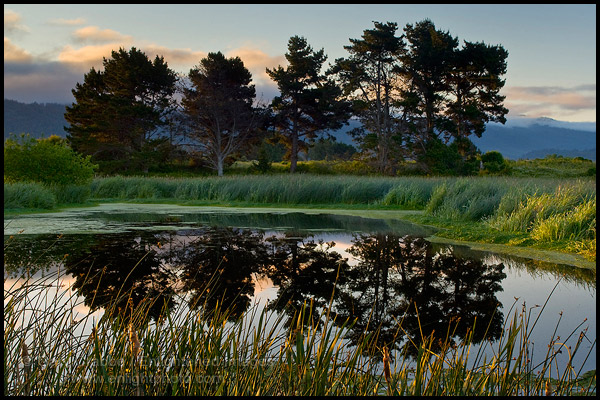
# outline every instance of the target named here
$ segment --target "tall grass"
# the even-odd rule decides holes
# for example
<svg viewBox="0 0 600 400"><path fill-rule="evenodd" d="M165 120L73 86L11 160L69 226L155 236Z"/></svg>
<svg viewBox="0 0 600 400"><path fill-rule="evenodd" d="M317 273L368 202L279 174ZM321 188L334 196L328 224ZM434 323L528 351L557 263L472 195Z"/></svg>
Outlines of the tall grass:
<svg viewBox="0 0 600 400"><path fill-rule="evenodd" d="M590 239L595 238L596 214L596 204L595 185L591 185L587 182L575 182L575 183L559 185L552 193L535 193L523 196L519 202L513 203L513 207L507 207L499 208L497 213L490 218L487 222L491 227L499 230L511 232L530 232L532 238L538 241L553 241L565 239L573 240Z"/></svg>
<svg viewBox="0 0 600 400"><path fill-rule="evenodd" d="M91 186L92 197L104 199L168 199L202 201L243 202L277 204L367 204L380 200L394 184L394 179L376 177L324 176L297 174L296 175L236 176L194 178L196 179L166 178L115 177L96 179Z"/></svg>
<svg viewBox="0 0 600 400"><path fill-rule="evenodd" d="M26 182L8 183L4 182L4 209L52 209L61 204L81 204L85 203L91 194L90 187L86 185L47 185L35 182Z"/></svg>
<svg viewBox="0 0 600 400"><path fill-rule="evenodd" d="M548 390L557 395L594 395L596 391L595 371L585 375L572 363L585 336L585 330L580 333L575 345L568 349L568 359L564 368L556 365L557 354L566 350L557 337L552 336L544 360L531 360L532 344L529 338L535 325L525 307L507 319L503 336L496 344L486 344L493 352L489 359L473 347L469 333L456 348L447 342L434 352L431 338L423 338L415 359L410 361L404 353L391 356L375 345L374 336L365 334L356 347L350 347L343 337L352 325L353 321L335 321L325 309L326 319L306 326L303 321L315 321L307 315L313 312L312 304L308 303L294 314L289 325L282 314L272 314L252 308L235 322L230 322L230 311L218 305L212 309L180 307L159 317L158 322L149 321L148 310L154 299L147 298L134 309L117 310L109 303L99 321L89 314L78 320L75 309L82 305L74 293L60 289L63 277L58 273L40 278L28 278L4 290L4 395L11 395L249 395L353 395L541 395ZM384 355L383 372L380 362L382 351ZM576 335L580 324L571 335Z"/></svg>
<svg viewBox="0 0 600 400"><path fill-rule="evenodd" d="M4 209L53 209L56 205L56 198L53 192L48 188L41 184L35 183L8 183L4 182Z"/></svg>
<svg viewBox="0 0 600 400"><path fill-rule="evenodd" d="M389 205L395 205L407 209L423 209L429 202L435 189L445 184L446 179L442 178L403 178L397 180L394 185L387 193L380 204Z"/></svg>

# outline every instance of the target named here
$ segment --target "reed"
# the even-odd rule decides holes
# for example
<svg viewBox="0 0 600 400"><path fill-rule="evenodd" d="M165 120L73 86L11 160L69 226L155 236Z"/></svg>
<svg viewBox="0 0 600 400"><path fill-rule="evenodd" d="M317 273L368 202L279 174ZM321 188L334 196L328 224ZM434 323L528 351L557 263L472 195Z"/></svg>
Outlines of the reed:
<svg viewBox="0 0 600 400"><path fill-rule="evenodd" d="M56 198L54 194L50 189L39 183L8 183L4 182L4 209L53 209L56 205Z"/></svg>
<svg viewBox="0 0 600 400"><path fill-rule="evenodd" d="M522 195L517 205L501 207L485 222L492 228L501 231L530 233L530 238L539 243L551 243L565 240L569 242L568 247L572 249L580 248L579 253L588 253L595 256L596 218L596 202L595 185L591 185L587 182L576 182L557 186L553 192L547 192ZM511 202L516 203L514 196Z"/></svg>
<svg viewBox="0 0 600 400"><path fill-rule="evenodd" d="M49 209L61 204L82 202L88 199L99 201L177 202L186 204L253 205L279 206L342 207L350 205L355 207L423 210L426 216L431 216L444 223L448 221L455 224L477 222L485 228L522 237L524 233L531 243L549 244L558 243L555 247L578 252L595 259L595 230L596 186L594 180L498 177L397 177L301 174L256 175L186 178L150 177L129 177L117 176L95 179L88 187L69 187L51 190L38 184L5 184L5 209L42 208Z"/></svg>
<svg viewBox="0 0 600 400"><path fill-rule="evenodd" d="M252 306L241 318L231 321L231 311L219 305L209 309L204 302L193 307L181 306L163 314L157 321L149 320L148 311L155 299L146 298L135 308L117 309L115 304L107 304L102 317L95 313L80 315L76 311L82 304L75 294L63 286L65 277L56 271L41 278L25 277L5 287L4 372L4 395L193 395L198 396L221 395L353 395L540 395L549 390L555 395L596 395L595 371L584 374L572 363L585 337L585 329L581 331L575 345L568 349L568 363L562 369L555 365L559 352L567 350L553 334L544 360L532 360L530 335L536 324L526 306L517 311L516 302L508 313L501 339L496 343L487 343L476 351L470 332L457 347L446 341L434 352L431 338L422 338L415 360L376 346L373 334L365 334L356 346L350 346L345 338L354 321L336 321L328 309L320 313L325 319L311 318L315 308L309 301L287 320L284 314L273 314ZM483 346L493 349L491 358L484 357ZM384 352L383 369L379 358L368 356ZM580 325L570 334L577 336Z"/></svg>

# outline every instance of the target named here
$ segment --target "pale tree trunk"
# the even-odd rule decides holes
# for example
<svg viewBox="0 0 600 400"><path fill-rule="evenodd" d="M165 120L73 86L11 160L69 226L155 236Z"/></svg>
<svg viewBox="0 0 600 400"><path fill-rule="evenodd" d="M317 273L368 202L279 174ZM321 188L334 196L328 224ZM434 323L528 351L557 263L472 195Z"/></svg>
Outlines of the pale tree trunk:
<svg viewBox="0 0 600 400"><path fill-rule="evenodd" d="M217 159L217 170L218 176L223 176L223 169L224 161L222 156L218 154Z"/></svg>

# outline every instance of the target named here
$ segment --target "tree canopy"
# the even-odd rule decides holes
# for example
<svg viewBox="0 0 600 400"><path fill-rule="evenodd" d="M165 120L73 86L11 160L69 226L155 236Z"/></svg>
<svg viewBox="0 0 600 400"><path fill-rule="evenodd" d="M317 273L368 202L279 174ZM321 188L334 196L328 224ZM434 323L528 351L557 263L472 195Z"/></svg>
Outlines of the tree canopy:
<svg viewBox="0 0 600 400"><path fill-rule="evenodd" d="M93 161L121 161L119 168L139 168L147 171L149 158L147 154L156 151L155 147L160 141L156 136L157 129L168 125L167 116L171 111L174 103L173 96L177 79L176 75L168 66L163 57L158 56L152 61L142 52L133 47L128 52L122 48L117 51L112 51L112 58L103 60L104 71L97 71L93 68L84 76L84 83L78 83L72 91L76 102L66 108L65 118L71 125L65 128L69 142L73 149L83 154L92 155Z"/></svg>
<svg viewBox="0 0 600 400"><path fill-rule="evenodd" d="M505 123L508 111L503 104L505 97L500 94L505 82L508 52L500 45L490 45L483 42L461 41L448 32L437 29L431 20L426 19L398 30L398 23L373 21L373 26L343 48L350 54L324 68L327 57L323 48L316 52L301 35L289 37L286 55L287 65L265 70L268 76L275 82L279 91L266 108L256 106L256 93L251 74L239 57L226 58L221 52L210 53L180 79L158 55L153 61L135 47L113 51L111 58L103 60L104 70L91 69L73 90L75 102L66 108L67 138L71 147L100 164L101 172L148 171L149 166L166 160L173 154L175 135L191 150L187 155L197 161L197 155L221 177L227 164L244 155L257 153L257 144L273 139L286 146L291 172L295 172L300 153L307 153L317 138L327 136L326 132L339 129L353 117L362 123L350 132L361 150L358 156L372 164L379 172L394 175L402 162L415 160L421 173L474 173L481 155L468 137L482 137L488 122ZM175 107L180 107L183 124L172 124ZM268 129L272 129L273 138L266 138ZM183 84L180 92L175 86L178 82Z"/></svg>
<svg viewBox="0 0 600 400"><path fill-rule="evenodd" d="M195 145L219 176L223 176L223 169L226 159L244 146L254 134L259 125L260 121L257 110L252 106L256 96L255 87L251 84L252 76L239 57L227 58L220 52L209 53L207 57L201 60L199 65L191 69L188 76L192 87L184 89L183 107L186 115L191 138L195 141Z"/></svg>
<svg viewBox="0 0 600 400"><path fill-rule="evenodd" d="M288 149L287 155L290 160L290 171L294 172L297 164L299 151L307 151L309 143L317 137L318 132L330 129L338 129L350 118L350 111L349 104L340 100L341 92L340 88L321 71L323 64L327 57L322 49L315 52L304 37L292 36L288 42L288 51L285 56L289 64L286 68L279 66L274 69L266 69L267 74L277 83L280 94L273 99L271 107L275 114L274 124L280 138Z"/></svg>
<svg viewBox="0 0 600 400"><path fill-rule="evenodd" d="M397 24L389 22L385 24L375 22L375 29L365 30L361 39L350 39L351 45L343 47L351 54L347 59L337 59L330 71L336 74L346 96L353 101L354 111L362 123L362 129L353 132L355 139L360 145L363 151L375 153L377 169L382 172L388 171L399 155L397 151L403 139L398 135L399 131L398 125L399 121L398 108L399 97L397 68L403 45L402 39L395 35Z"/></svg>

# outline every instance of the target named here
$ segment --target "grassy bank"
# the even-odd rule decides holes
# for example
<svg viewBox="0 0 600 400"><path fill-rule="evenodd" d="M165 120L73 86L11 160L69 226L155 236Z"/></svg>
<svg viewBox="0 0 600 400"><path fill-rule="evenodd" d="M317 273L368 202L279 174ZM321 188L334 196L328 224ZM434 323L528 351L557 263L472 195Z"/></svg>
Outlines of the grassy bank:
<svg viewBox="0 0 600 400"><path fill-rule="evenodd" d="M288 323L284 314L271 314L252 308L240 318L232 320L230 311L217 306L213 308L179 306L154 321L149 318L148 311L154 300L150 298L142 299L136 308L116 309L116 301L105 305L104 317L97 320L90 314L82 316L75 310L82 305L72 292L60 290L62 277L55 273L38 279L27 278L4 289L4 395L161 395L190 395L199 396L222 395L335 395L356 396L379 395L478 395L596 395L596 370L585 372L572 362L585 336L578 332L580 325L568 336L579 337L569 349L567 364L559 367L556 361L563 348L558 337L550 337L544 359L531 359L533 344L529 338L538 320L532 321L525 304L520 307L515 303L508 312L499 341L485 344L493 356L484 357L483 351L472 349L472 336L468 333L456 347L449 341L434 344L426 337L417 345L413 357L397 352L390 358L386 347L378 347L372 333L363 335L356 346L349 346L343 338L355 321L336 321L326 309L321 312L323 319L306 318L314 311L309 303L297 311ZM125 292L120 294L126 299L130 294Z"/></svg>
<svg viewBox="0 0 600 400"><path fill-rule="evenodd" d="M287 174L283 175L257 175L193 178L146 177L116 177L97 178L87 187L48 188L35 184L4 184L5 212L30 208L48 209L69 203L129 201L155 203L172 203L192 205L220 205L286 207L424 210L423 215L409 217L415 222L424 223L445 228L441 235L453 239L541 248L580 254L591 260L595 260L596 246L596 185L594 179L491 177L452 178L448 177L387 177L336 175Z"/></svg>

